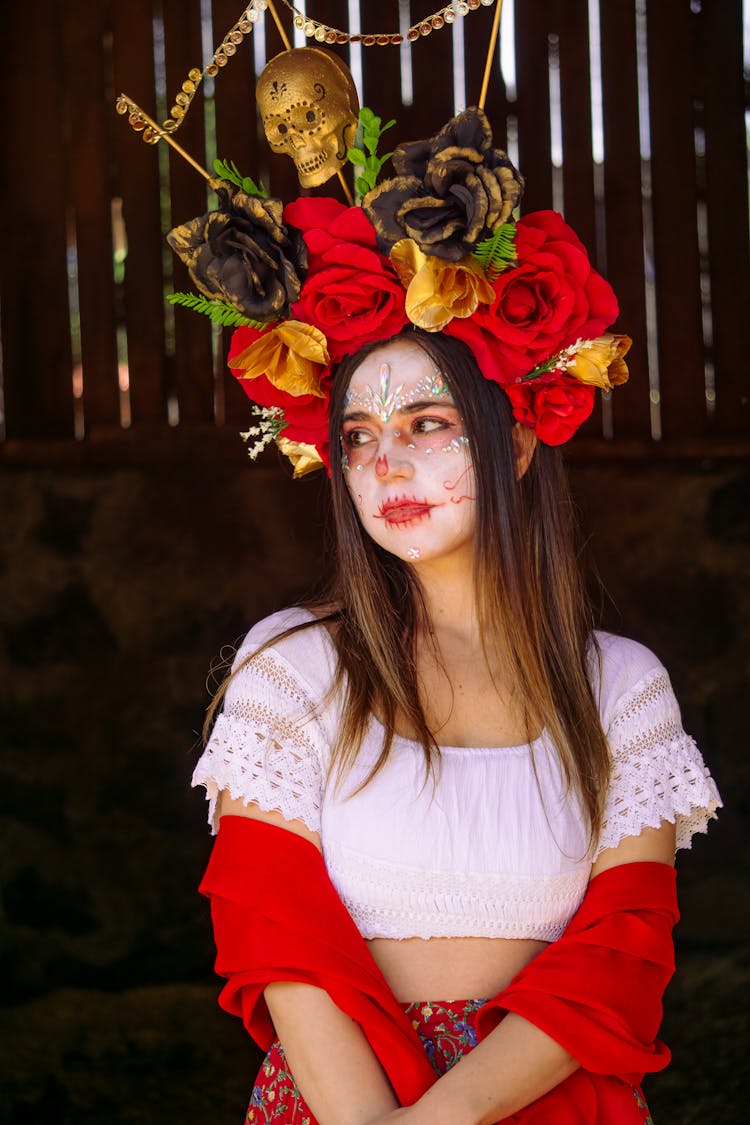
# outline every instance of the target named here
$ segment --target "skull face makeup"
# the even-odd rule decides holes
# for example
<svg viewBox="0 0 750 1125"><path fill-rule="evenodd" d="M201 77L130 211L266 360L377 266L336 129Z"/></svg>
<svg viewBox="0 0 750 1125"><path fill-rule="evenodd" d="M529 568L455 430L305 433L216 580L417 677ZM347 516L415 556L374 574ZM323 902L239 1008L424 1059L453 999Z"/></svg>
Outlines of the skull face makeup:
<svg viewBox="0 0 750 1125"><path fill-rule="evenodd" d="M463 422L449 390L429 356L412 342L398 340L369 354L353 374L347 393L342 426L343 465L348 487L364 528L375 543L413 565L419 566L462 553L472 558L475 514L474 472Z"/></svg>
<svg viewBox="0 0 750 1125"><path fill-rule="evenodd" d="M257 99L267 139L273 151L290 156L295 164L301 186L307 188L321 185L338 172L345 161L348 147L353 143L359 112L358 97L349 71L338 58L318 48L296 48L278 55L267 64L257 83Z"/></svg>

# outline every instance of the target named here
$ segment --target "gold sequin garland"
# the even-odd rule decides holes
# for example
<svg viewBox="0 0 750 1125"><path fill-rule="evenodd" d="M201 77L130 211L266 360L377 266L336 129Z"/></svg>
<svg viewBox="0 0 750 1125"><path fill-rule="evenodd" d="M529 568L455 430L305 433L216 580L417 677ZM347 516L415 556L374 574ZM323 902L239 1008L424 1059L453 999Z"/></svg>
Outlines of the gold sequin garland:
<svg viewBox="0 0 750 1125"><path fill-rule="evenodd" d="M243 12L240 18L225 35L223 41L214 53L211 61L202 71L198 68L192 68L176 96L168 118L162 123L163 131L170 133L175 132L181 124L204 77L215 77L221 68L225 67L247 35L253 31L254 27L268 7L268 0L253 0ZM123 115L128 114L130 124L136 132L142 132L142 138L146 143L155 144L160 138L160 134L148 125L137 106L122 95L116 101L116 111Z"/></svg>
<svg viewBox="0 0 750 1125"><path fill-rule="evenodd" d="M294 26L309 38L314 38L318 43L337 44L358 43L365 47L399 45L405 41L414 42L431 34L433 30L439 30L454 23L457 17L462 17L482 6L490 7L496 0L458 0L440 8L436 12L408 28L405 33L370 33L352 34L308 17L289 0L283 0L284 5L294 14Z"/></svg>

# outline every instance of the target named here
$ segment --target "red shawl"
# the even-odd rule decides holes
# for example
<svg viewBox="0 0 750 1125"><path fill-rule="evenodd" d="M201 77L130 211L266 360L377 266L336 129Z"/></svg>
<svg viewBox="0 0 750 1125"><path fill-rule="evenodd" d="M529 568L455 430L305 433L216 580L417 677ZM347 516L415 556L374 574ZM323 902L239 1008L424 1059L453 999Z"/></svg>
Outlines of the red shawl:
<svg viewBox="0 0 750 1125"><path fill-rule="evenodd" d="M302 981L325 989L340 1009L361 1024L402 1105L414 1103L436 1079L416 1032L393 994L330 881L321 854L311 843L284 829L244 817L224 816L200 891L210 897L217 953L216 972L229 979L218 1000L222 1008L241 1017L247 1030L260 1047L267 1051L276 1036L263 996L265 985L277 980Z"/></svg>
<svg viewBox="0 0 750 1125"><path fill-rule="evenodd" d="M509 1010L516 1012L558 1040L583 1067L549 1093L507 1120L528 1125L619 1125L642 1121L631 1087L646 1073L664 1068L669 1058L668 1050L654 1038L661 1018L661 996L674 968L670 931L677 918L674 869L659 863L633 863L610 869L592 880L582 904L562 938L547 947L478 1013L478 1035L485 1036ZM229 979L218 1000L224 1009L241 1017L253 1039L267 1051L275 1035L263 995L264 986L275 980L303 981L325 989L340 1009L361 1024L402 1105L413 1104L436 1079L420 1042L331 883L322 856L312 844L286 830L248 818L224 816L200 891L210 897L217 951L216 972Z"/></svg>

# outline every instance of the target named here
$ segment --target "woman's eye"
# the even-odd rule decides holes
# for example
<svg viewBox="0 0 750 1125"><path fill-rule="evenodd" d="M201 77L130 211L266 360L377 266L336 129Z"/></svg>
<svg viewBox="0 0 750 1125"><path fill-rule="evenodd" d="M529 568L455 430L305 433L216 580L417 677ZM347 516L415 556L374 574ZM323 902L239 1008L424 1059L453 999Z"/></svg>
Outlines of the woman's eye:
<svg viewBox="0 0 750 1125"><path fill-rule="evenodd" d="M426 434L435 432L452 427L451 423L442 418L423 417L415 419L412 428L413 433L418 434Z"/></svg>
<svg viewBox="0 0 750 1125"><path fill-rule="evenodd" d="M345 446L349 448L357 448L367 444L373 440L373 436L366 430L355 429L345 432L343 436Z"/></svg>

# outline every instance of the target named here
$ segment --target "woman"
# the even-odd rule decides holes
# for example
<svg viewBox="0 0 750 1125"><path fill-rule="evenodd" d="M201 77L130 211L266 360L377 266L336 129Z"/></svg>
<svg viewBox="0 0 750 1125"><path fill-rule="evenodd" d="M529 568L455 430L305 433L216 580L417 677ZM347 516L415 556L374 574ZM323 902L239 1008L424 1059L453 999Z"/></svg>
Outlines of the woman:
<svg viewBox="0 0 750 1125"><path fill-rule="evenodd" d="M669 1052L656 1040L661 992L671 972L669 932L676 915L672 885L673 853L712 817L719 796L680 720L666 673L652 653L632 641L594 631L574 552L568 496L557 451L515 420L509 399L461 341L410 327L345 358L333 372L330 409L331 484L337 547L328 597L322 602L274 615L253 628L239 651L219 715L193 781L207 788L219 840L203 888L212 898L221 972L230 978L222 1001L264 1042L277 1035L258 1078L247 1120L353 1125L526 1122L650 1121L639 1087L642 1074L665 1066ZM247 856L255 858L256 882L245 886ZM433 1069L420 1071L419 1048ZM338 914L340 899L356 927Z"/></svg>

